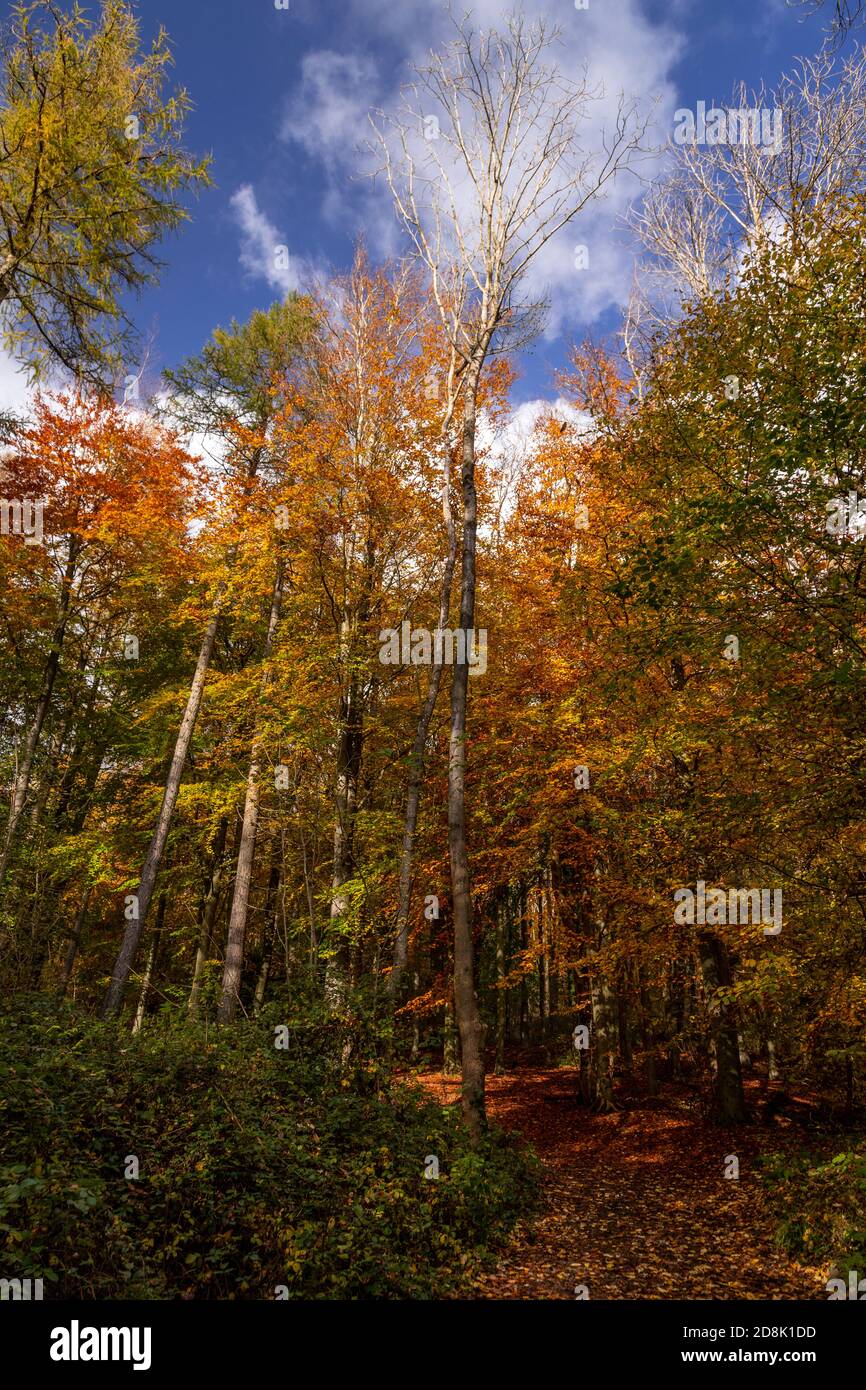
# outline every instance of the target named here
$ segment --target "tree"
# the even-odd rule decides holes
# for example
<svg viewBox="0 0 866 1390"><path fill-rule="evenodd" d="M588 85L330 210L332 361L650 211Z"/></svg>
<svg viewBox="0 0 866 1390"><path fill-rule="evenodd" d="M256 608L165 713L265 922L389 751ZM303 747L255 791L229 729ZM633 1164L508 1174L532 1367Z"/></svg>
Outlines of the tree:
<svg viewBox="0 0 866 1390"><path fill-rule="evenodd" d="M417 519L428 518L432 469L442 465L435 454L438 437L425 387L433 364L429 351L429 306L415 276L405 265L373 271L361 249L350 274L332 281L323 297L321 320L312 339L306 367L299 375L297 400L288 402L281 439L288 477L295 482L285 495L285 511L297 519L298 547L321 589L320 613L330 621L326 669L337 674L332 790L333 838L325 990L328 1007L338 1012L347 1000L353 940L352 887L357 877L355 837L359 813L363 811L361 782L368 718L388 669L370 658L376 615L398 598L405 608L426 597L427 556L417 542Z"/></svg>
<svg viewBox="0 0 866 1390"><path fill-rule="evenodd" d="M4 915L21 914L29 855L43 834L41 825L52 792L57 801L49 818L56 829L80 826L86 786L96 784L105 750L97 710L106 687L120 693L134 681L135 663L123 660L124 635L144 634L144 613L151 624L159 610L159 592L169 576L176 583L186 572L188 542L185 529L196 477L192 461L171 431L106 399L77 392L35 399L33 423L22 426L4 457L4 474L18 494L45 496L42 545L30 548L19 538L3 536L6 639L21 661L23 681L10 700L2 741L12 767L9 811L0 857ZM58 895L71 875L57 864L48 881ZM42 896L45 873L37 871L33 897L34 913ZM33 934L43 944L34 919Z"/></svg>
<svg viewBox="0 0 866 1390"><path fill-rule="evenodd" d="M119 1012L155 888L203 695L231 570L237 550L236 534L250 500L257 471L268 454L268 433L277 404L269 389L290 366L308 325L308 308L294 299L282 306L274 306L268 314L255 313L248 325L218 332L199 358L186 363L174 379L178 393L174 411L190 425L203 420L219 424L228 449L230 495L227 528L231 538L218 555L210 611L167 776L159 816L142 870L134 911L128 919L104 1003L103 1015L110 1018ZM227 411L223 394L228 390L233 409Z"/></svg>
<svg viewBox="0 0 866 1390"><path fill-rule="evenodd" d="M2 101L0 112L0 300L4 308L4 342L38 374L54 361L81 377L108 386L116 375L121 358L135 352L132 328L121 295L155 281L154 245L188 216L178 194L209 184L207 159L197 160L184 149L180 135L190 102L186 92L165 93L165 74L171 59L166 32L161 29L149 52L140 55L139 25L127 0L102 0L98 23L87 19L77 0L68 14L51 0L18 0L13 7L13 22L1 41Z"/></svg>
<svg viewBox="0 0 866 1390"><path fill-rule="evenodd" d="M802 60L797 71L783 77L774 91L748 91L742 83L733 93L727 111L771 109L778 118L777 137L769 144L748 138L713 144L673 143L669 152L672 168L651 186L645 199L634 207L630 220L650 257L641 268L642 289L636 297L645 322L675 323L683 303L718 295L736 282L743 259L783 237L802 245L812 211L863 186L863 153L866 142L866 54L858 49L839 64L832 50L824 49L816 57Z"/></svg>
<svg viewBox="0 0 866 1390"><path fill-rule="evenodd" d="M221 999L218 1011L218 1021L225 1024L234 1018L239 1000L250 889L255 852L260 798L260 784L264 763L264 751L258 728L255 732L250 763L229 925ZM263 663L267 663L271 655L280 617L285 574L283 558L278 558L270 614L263 652ZM272 674L265 664L261 683L261 700L265 699Z"/></svg>
<svg viewBox="0 0 866 1390"><path fill-rule="evenodd" d="M539 324L541 306L521 298L521 285L529 265L557 233L566 227L624 165L639 144L642 128L634 109L621 100L614 131L596 159L583 153L580 133L595 95L586 83L573 84L545 60L557 33L543 21L533 25L513 15L502 32L476 33L467 19L457 26L454 43L417 72L417 83L406 91L401 115L378 124L387 177L399 216L420 262L426 267L448 347L456 354L462 397L461 483L462 506L460 628L467 638L475 623L477 511L475 464L479 385L488 354L529 339ZM454 925L455 1003L461 1042L464 1117L475 1142L485 1127L483 1035L474 982L472 907L465 809L468 663L455 662L452 680L448 794L449 839ZM432 118L437 139L423 141Z"/></svg>
<svg viewBox="0 0 866 1390"><path fill-rule="evenodd" d="M830 23L830 31L831 41L835 44L841 43L854 28L861 22L864 11L864 0L788 0L789 5L807 10L810 14L829 10L831 16Z"/></svg>
<svg viewBox="0 0 866 1390"><path fill-rule="evenodd" d="M145 525L153 527L159 505L176 505L176 489L182 489L187 479L189 461L171 434L150 422L135 421L110 401L89 399L80 393L51 400L37 399L34 423L21 430L6 461L6 471L23 492L42 491L51 496L44 524L48 531L57 584L56 614L36 700L14 776L9 815L0 860L0 887L5 877L15 834L26 802L33 766L58 674L68 629L102 585L118 584L123 565L146 548ZM152 453L152 482L143 481L144 461ZM176 485L167 476L173 467L177 472ZM136 546L134 527L140 528L142 538Z"/></svg>

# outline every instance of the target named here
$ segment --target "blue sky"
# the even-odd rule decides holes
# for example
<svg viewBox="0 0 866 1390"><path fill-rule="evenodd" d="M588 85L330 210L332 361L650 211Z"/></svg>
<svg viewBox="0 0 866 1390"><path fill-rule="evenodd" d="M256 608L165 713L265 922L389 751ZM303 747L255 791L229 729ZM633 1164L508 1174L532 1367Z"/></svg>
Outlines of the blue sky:
<svg viewBox="0 0 866 1390"><path fill-rule="evenodd" d="M289 0L289 10L277 9L273 0L139 0L138 9L146 39L164 23L174 44L176 81L187 88L195 106L187 127L187 144L197 152L212 152L215 187L190 202L191 221L161 248L166 263L161 282L134 305L134 316L151 348L141 385L153 390L161 369L200 349L215 325L245 317L302 279L308 267L343 270L351 260L355 238L363 234L375 259L400 247L387 193L364 178L358 146L367 137L366 110L372 105L390 106L413 60L447 36L447 14L442 0ZM574 71L585 60L591 78L603 81L609 97L616 86L641 99L657 96L658 137L670 136L673 109L728 97L735 81L772 86L798 55L814 53L821 41L823 21L776 0L590 0L587 11L577 12L573 0L523 0L522 9L554 18L563 30L562 66ZM523 359L517 400L554 395L552 374L569 342L615 329L631 275L633 251L617 222L635 190L616 189L574 234L566 231L559 260L548 267L552 309L548 332ZM493 0L466 0L480 22L493 23L508 7ZM575 275L570 244L579 240L590 246L590 271ZM290 271L276 274L271 251L275 242L289 247Z"/></svg>

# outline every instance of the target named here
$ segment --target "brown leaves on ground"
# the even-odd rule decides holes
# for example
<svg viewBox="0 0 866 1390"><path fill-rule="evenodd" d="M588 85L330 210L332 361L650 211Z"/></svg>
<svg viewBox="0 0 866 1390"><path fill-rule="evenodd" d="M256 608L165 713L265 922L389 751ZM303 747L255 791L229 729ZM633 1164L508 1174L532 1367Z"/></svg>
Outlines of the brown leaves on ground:
<svg viewBox="0 0 866 1390"><path fill-rule="evenodd" d="M794 1263L772 1240L774 1221L765 1199L755 1160L762 1150L781 1147L778 1133L754 1124L725 1130L709 1125L686 1097L668 1092L663 1099L623 1101L624 1109L608 1115L595 1115L578 1101L573 1071L524 1069L487 1080L488 1114L504 1129L519 1132L533 1145L543 1164L543 1206L534 1222L519 1232L496 1267L478 1279L477 1296L483 1299L575 1299L578 1285L586 1285L591 1299L825 1299L826 1271ZM439 1101L454 1101L459 1097L459 1079L429 1073L422 1082ZM740 1179L724 1178L726 1156L738 1156Z"/></svg>

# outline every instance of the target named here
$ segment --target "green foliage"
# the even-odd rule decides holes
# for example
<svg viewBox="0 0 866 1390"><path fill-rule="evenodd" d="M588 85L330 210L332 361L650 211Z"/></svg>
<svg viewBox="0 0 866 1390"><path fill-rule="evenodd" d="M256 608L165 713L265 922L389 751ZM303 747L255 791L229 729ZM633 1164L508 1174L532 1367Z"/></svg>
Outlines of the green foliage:
<svg viewBox="0 0 866 1390"><path fill-rule="evenodd" d="M845 1274L852 1268L862 1271L866 1264L866 1142L861 1141L852 1149L835 1155L832 1159L815 1158L807 1154L775 1154L766 1156L763 1166L765 1180L773 1203L781 1217L776 1233L777 1244L790 1253L817 1262L832 1259Z"/></svg>
<svg viewBox="0 0 866 1390"><path fill-rule="evenodd" d="M285 300L274 302L266 311L256 310L243 325L232 319L228 329L217 327L200 353L163 374L172 391L172 414L193 428L223 433L235 440L240 425L253 429L264 429L275 410L275 391L286 377L304 345L309 341L314 325L313 303L298 294L290 294Z"/></svg>
<svg viewBox="0 0 866 1390"><path fill-rule="evenodd" d="M226 1030L154 1028L133 1039L112 1024L97 1024L32 1000L0 1018L0 1102L3 1142L0 1158L0 1261L6 1277L44 1277L58 1296L97 1298L274 1298L276 1286L285 1285L291 1298L427 1298L453 1293L534 1201L535 1160L499 1134L471 1153L455 1109L436 1107L419 1091L389 1078L368 1028L296 1020L290 1024L286 1050L275 1048L275 1029L287 1018L272 1007L267 1017ZM439 1158L439 1180L424 1177L428 1154ZM140 1160L139 1180L123 1176L130 1154Z"/></svg>
<svg viewBox="0 0 866 1390"><path fill-rule="evenodd" d="M103 0L98 23L91 22L76 2L68 14L43 0L14 4L13 23L0 52L0 136L4 153L0 166L0 302L4 302L6 344L24 358L35 374L54 359L103 385L113 377L130 331L120 304L121 293L154 282L152 246L187 217L177 193L208 182L207 161L195 161L182 147L181 130L190 103L184 91L166 95L163 78L171 59L166 32L160 31L149 52L139 53L139 24L126 0Z"/></svg>

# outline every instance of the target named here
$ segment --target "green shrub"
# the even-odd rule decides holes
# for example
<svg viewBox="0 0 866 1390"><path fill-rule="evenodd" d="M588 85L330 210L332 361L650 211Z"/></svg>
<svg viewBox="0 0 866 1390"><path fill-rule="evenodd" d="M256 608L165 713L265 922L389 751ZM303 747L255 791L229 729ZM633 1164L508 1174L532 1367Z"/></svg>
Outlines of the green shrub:
<svg viewBox="0 0 866 1390"><path fill-rule="evenodd" d="M281 1285L289 1298L428 1298L455 1293L534 1202L536 1162L516 1143L497 1133L471 1153L454 1109L433 1105L418 1089L391 1081L370 1037L319 1021L290 1025L288 1050L274 1047L277 1015L219 1030L196 1026L155 1028L134 1038L114 1024L96 1023L34 1003L0 1017L0 1271L6 1277L42 1277L57 1298L273 1298ZM423 1176L428 1154L439 1158L439 1181ZM139 1179L123 1176L129 1155L139 1160Z"/></svg>
<svg viewBox="0 0 866 1390"><path fill-rule="evenodd" d="M772 1202L780 1218L776 1233L776 1242L789 1253L817 1263L832 1260L846 1275L849 1269L866 1270L866 1150L861 1144L853 1150L841 1153L830 1159L814 1157L804 1153L793 1155L772 1154L763 1160L764 1177Z"/></svg>

